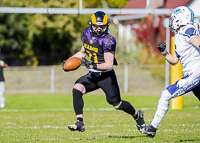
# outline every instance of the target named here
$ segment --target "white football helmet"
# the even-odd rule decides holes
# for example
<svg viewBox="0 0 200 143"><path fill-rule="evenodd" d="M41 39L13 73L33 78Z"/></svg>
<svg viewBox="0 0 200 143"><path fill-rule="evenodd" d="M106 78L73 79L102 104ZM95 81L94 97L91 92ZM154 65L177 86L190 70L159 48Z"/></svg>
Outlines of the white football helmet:
<svg viewBox="0 0 200 143"><path fill-rule="evenodd" d="M171 27L171 28L175 33L176 31L180 26L189 24L193 24L194 20L194 14L192 10L188 7L184 6L180 6L176 8L175 8L169 20L169 27Z"/></svg>

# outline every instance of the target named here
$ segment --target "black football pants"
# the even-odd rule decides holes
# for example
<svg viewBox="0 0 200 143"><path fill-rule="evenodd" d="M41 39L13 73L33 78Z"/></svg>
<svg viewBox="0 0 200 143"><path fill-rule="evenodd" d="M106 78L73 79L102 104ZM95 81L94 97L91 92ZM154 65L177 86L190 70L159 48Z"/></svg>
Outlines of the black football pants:
<svg viewBox="0 0 200 143"><path fill-rule="evenodd" d="M112 70L108 72L94 73L96 72L90 72L83 76L78 79L75 83L78 83L83 84L86 90L86 93L96 90L100 88L103 90L106 96L106 99L109 104L119 103L121 101L120 92L116 76L114 70Z"/></svg>

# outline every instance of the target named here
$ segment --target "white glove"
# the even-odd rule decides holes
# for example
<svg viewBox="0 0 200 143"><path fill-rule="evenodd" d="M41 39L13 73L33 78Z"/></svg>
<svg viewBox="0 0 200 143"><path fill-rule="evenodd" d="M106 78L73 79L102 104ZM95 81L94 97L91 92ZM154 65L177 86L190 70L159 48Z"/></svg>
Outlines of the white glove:
<svg viewBox="0 0 200 143"><path fill-rule="evenodd" d="M187 79L180 79L177 83L177 87L181 88L180 89L187 85L188 83L189 85L189 83Z"/></svg>

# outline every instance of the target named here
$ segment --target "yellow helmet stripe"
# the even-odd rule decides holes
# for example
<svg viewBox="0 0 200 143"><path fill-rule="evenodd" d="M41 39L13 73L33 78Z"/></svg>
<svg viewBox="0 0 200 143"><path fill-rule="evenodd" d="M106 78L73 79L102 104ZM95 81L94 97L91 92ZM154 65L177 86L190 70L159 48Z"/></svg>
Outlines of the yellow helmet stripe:
<svg viewBox="0 0 200 143"><path fill-rule="evenodd" d="M103 20L103 25L106 25L108 21L108 16L109 15L105 14Z"/></svg>
<svg viewBox="0 0 200 143"><path fill-rule="evenodd" d="M92 14L91 18L92 22L92 24L94 24L95 26L96 22L96 18L95 14Z"/></svg>

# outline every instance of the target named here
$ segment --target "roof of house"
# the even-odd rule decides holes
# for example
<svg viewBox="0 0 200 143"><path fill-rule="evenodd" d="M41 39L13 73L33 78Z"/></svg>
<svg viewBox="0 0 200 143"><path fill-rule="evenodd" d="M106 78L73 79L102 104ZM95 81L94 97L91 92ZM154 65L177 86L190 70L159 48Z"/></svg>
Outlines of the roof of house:
<svg viewBox="0 0 200 143"><path fill-rule="evenodd" d="M142 9L146 8L146 0L138 0L140 1L136 0L130 0L124 8L125 9L130 9L134 8L135 9L139 8ZM131 18L127 18L125 17L125 19L134 19L134 15L135 15L137 14L119 14L115 15L115 17L120 18L120 17L124 17L125 16L129 17ZM135 16L137 17L139 16Z"/></svg>
<svg viewBox="0 0 200 143"><path fill-rule="evenodd" d="M126 6L123 8L145 8L146 6L146 0L130 0Z"/></svg>
<svg viewBox="0 0 200 143"><path fill-rule="evenodd" d="M144 8L148 7L152 9L155 9L160 8L173 9L179 6L183 5L187 6L188 5L193 1L195 0L149 0L149 6L147 3L148 0L130 0L124 8L125 9L138 9L136 8L142 9L146 9ZM140 16L138 14L119 14L115 15L115 18L123 20L135 19L140 18ZM142 16L141 14L141 19L143 17L145 17L144 13Z"/></svg>
<svg viewBox="0 0 200 143"><path fill-rule="evenodd" d="M179 6L188 6L188 4L192 3L190 2L194 0L165 0L163 5L162 8L175 8Z"/></svg>
<svg viewBox="0 0 200 143"><path fill-rule="evenodd" d="M152 0L154 1L150 0L150 4L149 2L151 8L153 9L158 8L169 8L169 9L178 7L179 6L183 6L181 5L188 6L186 5L190 4L191 1L194 1L192 0ZM146 6L147 0L130 0L124 8L146 8Z"/></svg>

